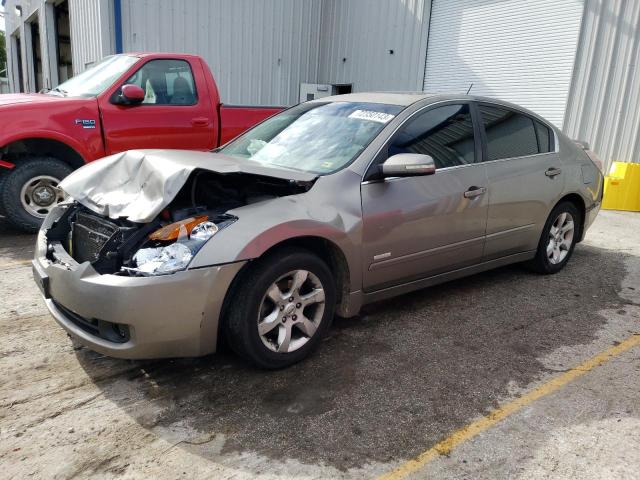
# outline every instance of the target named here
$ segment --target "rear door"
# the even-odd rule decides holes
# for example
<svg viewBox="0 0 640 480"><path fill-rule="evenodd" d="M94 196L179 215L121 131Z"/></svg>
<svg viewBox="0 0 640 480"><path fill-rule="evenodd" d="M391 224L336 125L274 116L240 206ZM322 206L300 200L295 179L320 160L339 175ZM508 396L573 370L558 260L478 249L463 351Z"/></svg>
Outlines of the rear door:
<svg viewBox="0 0 640 480"><path fill-rule="evenodd" d="M411 281L479 263L482 256L488 203L486 194L487 178L484 165L477 162L480 155L480 143L471 112L471 104L458 102L428 108L412 116L392 137L371 167L375 169L390 156L399 153L415 153L432 155L438 169L433 175L366 181L361 186L363 218L363 274L364 290L371 291Z"/></svg>
<svg viewBox="0 0 640 480"><path fill-rule="evenodd" d="M484 261L512 254L533 250L537 247L541 232L550 211L563 192L564 179L556 147L556 140L552 129L537 119L524 113L496 104L480 103L478 108L481 120L484 143L484 158L489 184L489 206Z"/></svg>
<svg viewBox="0 0 640 480"><path fill-rule="evenodd" d="M154 59L145 63L128 79L123 84L134 84L140 86L146 93L144 101L137 105L118 105L113 102L113 97L121 92L119 87L111 97L105 97L100 100L101 113L107 153L111 154L130 149L155 148L209 150L216 146L216 136L217 114L209 102L209 96L203 75L194 75L194 71L199 72L201 65L196 61L177 59Z"/></svg>

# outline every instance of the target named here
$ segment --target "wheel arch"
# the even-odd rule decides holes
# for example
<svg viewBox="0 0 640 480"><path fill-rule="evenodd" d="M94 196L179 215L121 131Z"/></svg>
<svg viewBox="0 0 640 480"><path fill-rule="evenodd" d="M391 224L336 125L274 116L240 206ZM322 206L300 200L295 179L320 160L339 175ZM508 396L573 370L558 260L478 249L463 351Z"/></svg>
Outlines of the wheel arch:
<svg viewBox="0 0 640 480"><path fill-rule="evenodd" d="M351 284L350 269L345 255L338 245L331 241L325 238L317 236L302 236L288 239L275 244L265 251L261 256L261 258L283 249L294 247L302 248L309 251L322 259L329 267L334 276L336 283L337 300L336 311L341 313L343 304L348 300Z"/></svg>
<svg viewBox="0 0 640 480"><path fill-rule="evenodd" d="M324 237L310 235L285 239L268 248L257 258L247 262L236 275L227 291L220 314L221 320L225 317L226 310L235 291L245 276L254 266L256 261L290 248L301 248L314 254L326 262L336 281L336 292L337 296L336 311L338 315L346 315L350 298L351 278L351 272L345 255L338 245ZM219 321L219 329L223 327L224 321Z"/></svg>
<svg viewBox="0 0 640 480"><path fill-rule="evenodd" d="M580 194L576 193L569 193L560 198L558 202L554 206L552 210L559 204L563 202L567 201L573 204L578 210L581 216L580 229L578 233L578 239L576 243L582 242L584 235L585 230L584 227L584 223L586 216L586 205L584 200Z"/></svg>
<svg viewBox="0 0 640 480"><path fill-rule="evenodd" d="M4 145L1 150L4 154L5 159L17 164L26 161L31 157L53 157L65 163L75 170L85 164L85 159L78 149L59 139L43 137L28 137L14 140Z"/></svg>

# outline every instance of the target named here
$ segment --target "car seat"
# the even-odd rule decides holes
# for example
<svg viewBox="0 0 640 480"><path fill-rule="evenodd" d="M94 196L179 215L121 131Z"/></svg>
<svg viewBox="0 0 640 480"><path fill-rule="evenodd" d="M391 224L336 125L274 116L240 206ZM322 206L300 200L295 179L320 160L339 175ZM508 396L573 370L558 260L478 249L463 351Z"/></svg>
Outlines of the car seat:
<svg viewBox="0 0 640 480"><path fill-rule="evenodd" d="M170 102L171 104L182 105L190 105L195 103L195 97L192 91L188 81L183 77L178 76L173 83L173 95Z"/></svg>

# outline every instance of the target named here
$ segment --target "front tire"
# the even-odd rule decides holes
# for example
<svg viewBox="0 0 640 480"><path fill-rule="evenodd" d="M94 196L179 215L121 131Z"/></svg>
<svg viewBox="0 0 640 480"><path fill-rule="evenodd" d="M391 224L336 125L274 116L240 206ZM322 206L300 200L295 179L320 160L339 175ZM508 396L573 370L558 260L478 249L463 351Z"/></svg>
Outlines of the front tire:
<svg viewBox="0 0 640 480"><path fill-rule="evenodd" d="M0 196L1 198L2 193L4 190L4 185L5 181L8 176L8 173L3 173L5 174L0 173ZM0 197L0 217L1 216L6 217L6 211L2 201Z"/></svg>
<svg viewBox="0 0 640 480"><path fill-rule="evenodd" d="M10 224L23 231L31 233L37 232L45 217L54 206L64 199L64 194L59 190L58 185L60 181L72 172L72 168L62 161L48 157L42 157L21 162L9 173L3 178L0 193L3 212Z"/></svg>
<svg viewBox="0 0 640 480"><path fill-rule="evenodd" d="M554 274L562 270L569 260L572 254L580 234L582 226L582 216L574 204L565 200L557 205L550 214L545 225L540 239L535 258L529 264L530 268L539 274Z"/></svg>
<svg viewBox="0 0 640 480"><path fill-rule="evenodd" d="M336 299L335 281L329 268L319 257L304 249L287 249L257 260L238 281L238 285L230 291L231 298L227 308L224 323L224 333L232 349L238 354L261 368L268 369L282 368L298 362L310 354L317 346L323 335L328 331L334 314Z"/></svg>

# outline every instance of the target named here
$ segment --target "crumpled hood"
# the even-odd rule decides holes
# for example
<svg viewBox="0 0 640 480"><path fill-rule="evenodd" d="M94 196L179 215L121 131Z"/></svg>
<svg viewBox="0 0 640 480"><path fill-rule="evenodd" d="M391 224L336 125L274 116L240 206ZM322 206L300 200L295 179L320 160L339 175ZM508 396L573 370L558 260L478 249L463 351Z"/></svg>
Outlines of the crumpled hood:
<svg viewBox="0 0 640 480"><path fill-rule="evenodd" d="M259 163L215 153L180 150L132 150L107 157L90 163L75 171L60 183L60 187L71 197L94 212L113 219L124 218L134 222L145 223L155 218L176 196L194 170L199 169L225 174L242 173L299 181L313 181L317 175L280 168L265 167Z"/></svg>

